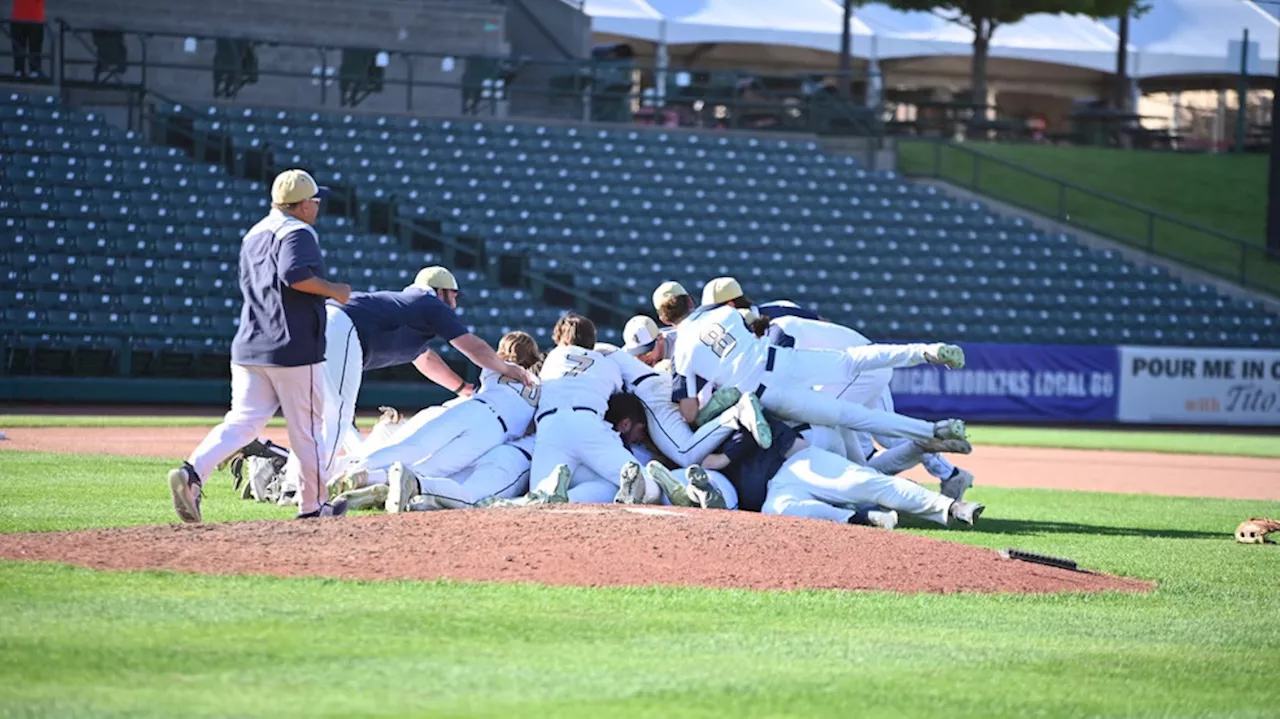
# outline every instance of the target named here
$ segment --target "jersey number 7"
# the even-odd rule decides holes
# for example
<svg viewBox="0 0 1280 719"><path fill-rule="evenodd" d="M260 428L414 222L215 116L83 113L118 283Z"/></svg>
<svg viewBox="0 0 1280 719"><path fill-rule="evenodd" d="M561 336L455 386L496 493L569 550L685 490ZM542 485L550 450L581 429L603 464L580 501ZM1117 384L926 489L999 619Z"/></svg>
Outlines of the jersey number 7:
<svg viewBox="0 0 1280 719"><path fill-rule="evenodd" d="M570 363L571 367L565 372L565 376L577 376L584 372L594 364L594 359L583 355L570 354L566 356L566 361Z"/></svg>
<svg viewBox="0 0 1280 719"><path fill-rule="evenodd" d="M724 358L729 351L736 345L737 339L731 335L723 325L716 324L708 327L700 336L701 342L710 348L717 357Z"/></svg>

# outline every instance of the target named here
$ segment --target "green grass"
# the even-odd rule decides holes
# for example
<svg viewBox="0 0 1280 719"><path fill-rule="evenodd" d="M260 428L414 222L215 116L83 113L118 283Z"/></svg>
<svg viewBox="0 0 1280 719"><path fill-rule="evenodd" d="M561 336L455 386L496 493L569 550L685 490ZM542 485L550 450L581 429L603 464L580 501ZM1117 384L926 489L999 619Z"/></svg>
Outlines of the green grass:
<svg viewBox="0 0 1280 719"><path fill-rule="evenodd" d="M1049 427L1027 427L984 425L970 425L969 434L975 445L987 445L1123 451L1139 451L1186 454L1232 455L1269 458L1280 457L1280 435L1208 433L1199 431L1150 431L1119 429L1068 429Z"/></svg>
<svg viewBox="0 0 1280 719"><path fill-rule="evenodd" d="M1280 436L1247 434L1206 433L1197 431L1136 431L1110 428L1086 429L970 425L970 434L977 444L1017 446L1114 450L1271 457L1280 457ZM211 427L218 421L218 417L135 417L32 415L0 415L0 429L59 427L149 427L166 426ZM361 427L371 426L377 418L365 417L356 421ZM283 419L272 420L272 426L283 426Z"/></svg>
<svg viewBox="0 0 1280 719"><path fill-rule="evenodd" d="M945 145L939 148L932 142L903 142L899 144L899 164L906 175L932 175L938 166L942 179L1056 219L1064 218L1074 225L1188 264L1274 293L1280 290L1280 262L1268 260L1265 254L1266 157L1255 155L1198 155L1081 147L1062 147L976 143L959 148ZM1149 221L1147 214L1106 198L1114 197L1185 221L1190 221L1247 242L1242 246L1208 233L1165 220ZM1074 189L1061 191L1057 182L1036 177L1018 168L1027 168L1107 196L1103 199ZM1017 167L979 159L975 178L975 152L1012 163Z"/></svg>
<svg viewBox="0 0 1280 719"><path fill-rule="evenodd" d="M595 590L551 587L188 576L159 573L99 573L56 565L0 564L0 716L39 716L559 716L1176 716L1271 717L1280 698L1269 647L1280 646L1280 547L1240 547L1227 534L1243 516L1280 513L1277 503L979 488L973 494L991 507L978 531L911 530L990 547L1012 546L1071 556L1089 568L1157 580L1161 588L1147 595L931 596L822 592L775 593L653 588ZM0 462L0 531L46 530L170 521L161 461L7 453ZM219 520L281 515L286 511L235 501L223 474L210 485L205 514Z"/></svg>

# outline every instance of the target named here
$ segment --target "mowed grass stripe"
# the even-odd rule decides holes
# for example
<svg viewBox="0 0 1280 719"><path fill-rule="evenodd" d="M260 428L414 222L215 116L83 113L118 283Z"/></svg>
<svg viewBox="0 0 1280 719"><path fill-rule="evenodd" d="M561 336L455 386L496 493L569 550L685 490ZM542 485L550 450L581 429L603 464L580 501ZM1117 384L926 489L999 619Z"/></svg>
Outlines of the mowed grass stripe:
<svg viewBox="0 0 1280 719"><path fill-rule="evenodd" d="M977 531L904 530L993 548L1012 546L1075 558L1087 568L1156 580L1160 588L1145 595L923 596L815 591L784 593L657 588L613 589L196 576L156 572L102 573L49 564L0 563L0 713L27 716L512 716L851 716L1273 716L1280 692L1269 663L1257 661L1257 649L1280 644L1279 547L1239 547L1228 534L1245 515L1280 513L1280 503L980 488L972 495L990 506ZM173 521L160 461L13 453L0 476L0 530L18 531ZM287 510L235 500L223 473L210 484L206 513L217 520L289 515Z"/></svg>

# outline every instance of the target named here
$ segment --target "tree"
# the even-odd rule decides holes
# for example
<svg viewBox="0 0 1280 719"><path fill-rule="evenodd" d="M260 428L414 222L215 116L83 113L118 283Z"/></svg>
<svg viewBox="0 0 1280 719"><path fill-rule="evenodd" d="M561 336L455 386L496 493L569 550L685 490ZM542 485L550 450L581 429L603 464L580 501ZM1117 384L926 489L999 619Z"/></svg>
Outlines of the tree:
<svg viewBox="0 0 1280 719"><path fill-rule="evenodd" d="M973 31L973 43L971 89L972 102L985 105L987 94L987 59L992 36L1001 25L1015 23L1032 14L1082 14L1098 18L1119 17L1143 5L1145 0L886 0L887 4L901 10L927 11Z"/></svg>

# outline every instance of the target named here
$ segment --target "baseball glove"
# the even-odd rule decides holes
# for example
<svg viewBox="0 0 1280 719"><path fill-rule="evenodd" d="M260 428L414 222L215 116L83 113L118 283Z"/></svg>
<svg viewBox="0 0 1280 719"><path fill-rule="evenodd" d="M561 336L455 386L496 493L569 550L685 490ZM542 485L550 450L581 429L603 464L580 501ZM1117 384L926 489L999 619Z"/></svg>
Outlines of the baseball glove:
<svg viewBox="0 0 1280 719"><path fill-rule="evenodd" d="M1280 522L1267 518L1252 518L1238 525L1235 531L1236 542L1244 544L1257 544L1276 543L1268 538L1269 533L1280 532Z"/></svg>

